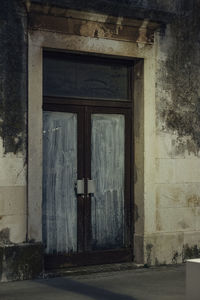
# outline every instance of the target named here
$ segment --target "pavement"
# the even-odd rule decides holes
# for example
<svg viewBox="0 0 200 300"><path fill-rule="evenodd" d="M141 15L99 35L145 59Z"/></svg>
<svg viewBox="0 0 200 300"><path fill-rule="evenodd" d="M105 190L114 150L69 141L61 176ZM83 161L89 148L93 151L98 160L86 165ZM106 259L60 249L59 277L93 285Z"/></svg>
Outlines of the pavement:
<svg viewBox="0 0 200 300"><path fill-rule="evenodd" d="M144 268L111 272L94 273L85 275L77 275L71 276L32 280L4 283L0 283L0 300L73 300L87 300L91 299L100 300L185 300L185 264L182 265L170 266L164 266L152 268Z"/></svg>

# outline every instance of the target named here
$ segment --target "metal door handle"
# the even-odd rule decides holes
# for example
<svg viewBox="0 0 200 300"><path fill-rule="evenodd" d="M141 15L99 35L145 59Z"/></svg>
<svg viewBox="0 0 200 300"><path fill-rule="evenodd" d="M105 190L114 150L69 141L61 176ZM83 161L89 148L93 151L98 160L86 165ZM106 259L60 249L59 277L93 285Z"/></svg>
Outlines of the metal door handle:
<svg viewBox="0 0 200 300"><path fill-rule="evenodd" d="M76 185L76 191L77 195L81 195L85 194L84 183L84 179L79 179L81 180L77 180Z"/></svg>
<svg viewBox="0 0 200 300"><path fill-rule="evenodd" d="M94 180L88 179L87 180L87 190L88 194L92 194L95 193L95 185Z"/></svg>
<svg viewBox="0 0 200 300"><path fill-rule="evenodd" d="M84 178L82 179L78 179L75 185L76 193L78 195L84 195L85 193L85 180ZM95 193L95 185L94 180L88 179L87 180L87 193L88 195L91 194Z"/></svg>

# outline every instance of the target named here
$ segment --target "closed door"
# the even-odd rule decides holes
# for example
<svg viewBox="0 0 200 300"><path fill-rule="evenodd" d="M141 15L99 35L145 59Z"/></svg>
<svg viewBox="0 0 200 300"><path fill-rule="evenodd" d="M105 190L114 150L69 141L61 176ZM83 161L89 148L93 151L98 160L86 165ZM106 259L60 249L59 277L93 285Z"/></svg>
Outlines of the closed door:
<svg viewBox="0 0 200 300"><path fill-rule="evenodd" d="M96 100L88 96L86 91L86 97L78 98L73 95L62 97L55 95L44 95L43 116L43 241L45 245L46 258L45 259L47 268L63 266L115 262L130 260L132 256L132 248L130 236L131 230L131 190L130 186L131 142L131 108L126 101L113 100L98 98L98 90L96 87ZM56 59L54 55L48 54L46 64ZM48 88L48 83L44 84L44 93ZM57 86L53 88L51 84L50 89L59 91ZM68 56L62 58L65 63ZM97 62L102 68L102 62ZM50 67L45 64L46 70ZM48 71L48 78L55 75L50 76ZM66 75L64 80L68 80Z"/></svg>

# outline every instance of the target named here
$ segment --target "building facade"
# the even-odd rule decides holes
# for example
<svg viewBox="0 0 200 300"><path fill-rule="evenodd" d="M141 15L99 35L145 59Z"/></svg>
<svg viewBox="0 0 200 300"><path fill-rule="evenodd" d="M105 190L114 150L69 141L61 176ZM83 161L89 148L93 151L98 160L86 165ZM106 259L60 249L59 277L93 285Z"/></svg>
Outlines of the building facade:
<svg viewBox="0 0 200 300"><path fill-rule="evenodd" d="M200 112L199 108L200 94L199 81L200 77L199 18L200 2L180 0L152 1L120 1L106 0L89 1L51 0L47 1L37 0L25 1L11 0L1 2L0 21L0 62L1 68L0 81L1 109L0 132L0 271L1 281L31 278L48 269L72 266L132 261L139 264L158 265L184 262L186 258L199 256L200 230L200 169L199 150L200 144L199 131Z"/></svg>

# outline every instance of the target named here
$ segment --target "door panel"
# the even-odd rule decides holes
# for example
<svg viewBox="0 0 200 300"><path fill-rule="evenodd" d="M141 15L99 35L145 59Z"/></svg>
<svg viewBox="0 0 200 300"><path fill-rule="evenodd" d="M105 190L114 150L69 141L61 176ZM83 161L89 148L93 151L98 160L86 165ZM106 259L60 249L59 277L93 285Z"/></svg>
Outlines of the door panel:
<svg viewBox="0 0 200 300"><path fill-rule="evenodd" d="M91 200L91 216L92 238L92 249L95 250L120 248L124 246L124 175L125 149L125 120L124 115L116 114L91 114L91 178L94 180L96 188Z"/></svg>
<svg viewBox="0 0 200 300"><path fill-rule="evenodd" d="M77 198L75 192L74 186L77 179L77 115L74 113L61 112L45 111L43 113L43 240L46 246L46 253L50 254L55 253L62 253L77 252Z"/></svg>

